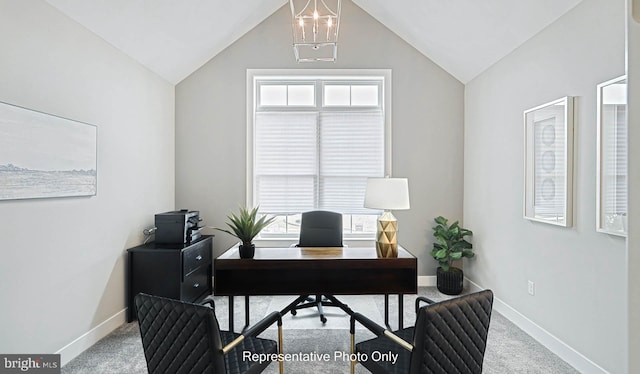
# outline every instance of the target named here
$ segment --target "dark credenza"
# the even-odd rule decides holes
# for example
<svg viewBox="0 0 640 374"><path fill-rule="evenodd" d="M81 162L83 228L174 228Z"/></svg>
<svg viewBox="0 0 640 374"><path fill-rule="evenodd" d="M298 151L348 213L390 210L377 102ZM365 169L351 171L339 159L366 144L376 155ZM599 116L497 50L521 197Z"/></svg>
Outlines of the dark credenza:
<svg viewBox="0 0 640 374"><path fill-rule="evenodd" d="M128 322L136 318L133 298L140 292L194 303L212 293L212 252L213 236L204 236L191 244L159 244L152 242L128 249L129 273L128 308Z"/></svg>

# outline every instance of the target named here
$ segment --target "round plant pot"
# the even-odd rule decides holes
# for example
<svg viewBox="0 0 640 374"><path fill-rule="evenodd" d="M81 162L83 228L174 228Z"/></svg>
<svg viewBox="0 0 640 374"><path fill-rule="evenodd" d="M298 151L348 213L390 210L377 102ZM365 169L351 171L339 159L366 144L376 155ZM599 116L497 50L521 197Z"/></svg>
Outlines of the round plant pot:
<svg viewBox="0 0 640 374"><path fill-rule="evenodd" d="M443 271L441 267L437 267L437 287L439 291L445 294L450 295L458 295L462 292L463 288L463 272L460 268L450 267L448 271Z"/></svg>
<svg viewBox="0 0 640 374"><path fill-rule="evenodd" d="M251 259L254 257L255 253L255 246L252 242L252 244L248 245L241 244L239 247L239 252L240 258L247 259Z"/></svg>

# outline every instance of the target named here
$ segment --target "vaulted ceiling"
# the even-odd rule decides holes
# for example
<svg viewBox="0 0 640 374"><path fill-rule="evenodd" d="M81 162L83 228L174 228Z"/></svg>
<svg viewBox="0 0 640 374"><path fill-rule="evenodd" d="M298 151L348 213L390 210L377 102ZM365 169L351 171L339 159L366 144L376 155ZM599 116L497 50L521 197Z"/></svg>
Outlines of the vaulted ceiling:
<svg viewBox="0 0 640 374"><path fill-rule="evenodd" d="M171 83L178 83L288 2L284 0L237 1L233 0L45 0L50 4ZM468 82L582 1L577 0L344 0L353 2L463 83Z"/></svg>

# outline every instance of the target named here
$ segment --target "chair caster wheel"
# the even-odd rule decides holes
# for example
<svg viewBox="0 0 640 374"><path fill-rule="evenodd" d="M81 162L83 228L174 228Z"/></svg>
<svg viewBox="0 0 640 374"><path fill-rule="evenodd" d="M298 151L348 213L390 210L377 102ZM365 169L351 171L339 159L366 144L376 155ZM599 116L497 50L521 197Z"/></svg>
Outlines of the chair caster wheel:
<svg viewBox="0 0 640 374"><path fill-rule="evenodd" d="M323 316L320 317L322 323L325 324L327 321L327 319Z"/></svg>
<svg viewBox="0 0 640 374"><path fill-rule="evenodd" d="M294 309L291 310L291 315L295 316L297 313L298 312Z"/></svg>

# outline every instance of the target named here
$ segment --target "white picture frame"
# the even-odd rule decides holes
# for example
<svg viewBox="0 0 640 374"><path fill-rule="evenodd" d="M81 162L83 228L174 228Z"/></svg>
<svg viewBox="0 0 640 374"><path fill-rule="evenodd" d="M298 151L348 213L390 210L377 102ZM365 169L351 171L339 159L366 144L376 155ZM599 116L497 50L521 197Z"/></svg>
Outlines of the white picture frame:
<svg viewBox="0 0 640 374"><path fill-rule="evenodd" d="M573 141L574 119L574 97L567 96L524 111L523 115L524 119L525 177L524 186L524 219L570 228L573 224Z"/></svg>
<svg viewBox="0 0 640 374"><path fill-rule="evenodd" d="M11 200L97 196L97 126L22 107L0 101L0 201Z"/></svg>
<svg viewBox="0 0 640 374"><path fill-rule="evenodd" d="M627 79L624 75L597 85L597 176L596 231L612 235L627 237L627 188L627 164L628 160L627 143Z"/></svg>

